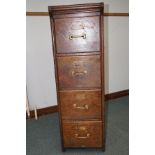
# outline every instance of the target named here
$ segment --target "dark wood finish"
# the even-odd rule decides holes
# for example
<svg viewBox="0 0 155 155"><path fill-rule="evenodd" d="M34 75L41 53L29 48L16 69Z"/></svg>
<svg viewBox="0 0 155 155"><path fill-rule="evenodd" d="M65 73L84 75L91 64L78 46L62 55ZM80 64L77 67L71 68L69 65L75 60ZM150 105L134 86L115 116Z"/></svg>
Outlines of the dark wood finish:
<svg viewBox="0 0 155 155"><path fill-rule="evenodd" d="M75 120L88 120L101 119L101 91L67 91L63 92L59 92L60 94L60 99L61 109L62 119Z"/></svg>
<svg viewBox="0 0 155 155"><path fill-rule="evenodd" d="M129 90L123 90L121 91L120 91L108 94L105 95L105 100L109 100L119 98L124 96L128 96L129 94Z"/></svg>
<svg viewBox="0 0 155 155"><path fill-rule="evenodd" d="M49 13L47 12L28 12L30 11L26 12L26 16L49 16ZM104 13L104 16L129 16L129 13L121 13L117 12L119 13Z"/></svg>
<svg viewBox="0 0 155 155"><path fill-rule="evenodd" d="M74 53L81 52L87 52L98 51L98 53L100 49L99 42L99 32L100 34L99 25L99 16L95 16L93 17L74 18L67 18L59 19L55 19L55 23L56 41L57 53L71 53L76 52Z"/></svg>
<svg viewBox="0 0 155 155"><path fill-rule="evenodd" d="M56 79L57 97L58 97L59 113L61 133L62 146L62 150L69 147L82 147L103 148L105 147L104 132L104 98L104 61L103 28L103 3L97 3L93 4L70 5L62 6L53 6L49 7L49 11L51 23L52 37ZM80 133L74 128L78 126L85 126L84 128L89 131L89 135L84 131Z"/></svg>
<svg viewBox="0 0 155 155"><path fill-rule="evenodd" d="M85 56L89 55L87 56L91 55L89 56L94 55L99 55L99 52L95 51L90 52L88 53L89 52L84 52L70 53L58 53L60 54L56 53L56 56L62 57L65 56Z"/></svg>
<svg viewBox="0 0 155 155"><path fill-rule="evenodd" d="M80 17L84 18L82 17L88 17L99 16L100 14L100 12L80 12L77 14L69 14L71 13L61 15L59 14L54 15L53 18L58 19L62 19L67 18L65 19L70 18L70 19L77 18L82 18Z"/></svg>
<svg viewBox="0 0 155 155"><path fill-rule="evenodd" d="M66 5L51 6L50 5L48 9L49 11L49 15L54 17L54 15L58 15L71 14L78 14L82 12L82 13L86 13L84 12L88 13L97 12L101 12L103 11L103 7L101 7L105 4L101 3L88 3L86 4L82 4Z"/></svg>
<svg viewBox="0 0 155 155"><path fill-rule="evenodd" d="M106 144L105 138L106 132L105 134L106 129L105 131L105 122L106 124L105 117L105 111L106 113L105 108L106 110L105 104L105 100L104 96L105 92L105 85L104 80L105 82L104 75L104 8L103 6L102 15L100 17L100 49L101 55L100 59L101 77L100 76L101 80L101 98L102 108L101 112L102 116L102 119L101 119L104 123L102 123L103 138L102 141L102 149L104 152L105 148L105 142Z"/></svg>
<svg viewBox="0 0 155 155"><path fill-rule="evenodd" d="M63 121L63 128L64 142L64 146L67 147L94 147L94 148L98 147L102 147L102 136L103 138L102 131L102 121Z"/></svg>
<svg viewBox="0 0 155 155"><path fill-rule="evenodd" d="M55 40L54 36L55 32L54 34L55 31L54 26L54 19L52 18L50 18L51 32L52 39L53 45L52 43L53 47L52 45L53 49L53 54L54 60L55 70L55 74L56 86L57 94L58 108L59 114L58 112L59 116L59 122L60 128L61 142L61 146L63 153L65 150L63 142L63 133L62 130L63 132L62 127L62 122L61 115L60 106L59 102L60 104L59 97L59 93L58 92L59 88L59 84L57 78L58 80L57 66L56 55L55 50L56 52Z"/></svg>
<svg viewBox="0 0 155 155"><path fill-rule="evenodd" d="M81 88L82 89L95 88L99 88L101 87L100 70L100 55L96 55L94 56L77 56L61 57L57 57L58 75L59 75L58 79L59 85L59 89L77 89Z"/></svg>

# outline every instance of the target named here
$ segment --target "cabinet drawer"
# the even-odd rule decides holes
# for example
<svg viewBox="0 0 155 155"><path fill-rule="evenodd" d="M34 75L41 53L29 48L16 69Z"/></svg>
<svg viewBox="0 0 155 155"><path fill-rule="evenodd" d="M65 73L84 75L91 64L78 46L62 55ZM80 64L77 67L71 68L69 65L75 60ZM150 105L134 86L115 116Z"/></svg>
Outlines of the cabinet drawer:
<svg viewBox="0 0 155 155"><path fill-rule="evenodd" d="M100 57L99 55L96 55L92 56L73 56L57 57L58 72L59 88L62 89L66 89L90 88L99 88L101 87L101 83L100 66Z"/></svg>
<svg viewBox="0 0 155 155"><path fill-rule="evenodd" d="M67 91L63 92L59 92L61 108L61 113L62 119L79 119L83 120L90 119L101 119L101 91Z"/></svg>
<svg viewBox="0 0 155 155"><path fill-rule="evenodd" d="M56 40L57 53L68 53L83 52L87 52L100 51L99 36L100 32L99 31L99 16L95 16L93 17L89 17L75 18L55 19L54 24L55 22L55 30L56 36L55 34Z"/></svg>
<svg viewBox="0 0 155 155"><path fill-rule="evenodd" d="M103 134L102 129L102 122L100 121L79 121L73 122L67 121L63 121L63 133L64 147L102 147L102 138Z"/></svg>

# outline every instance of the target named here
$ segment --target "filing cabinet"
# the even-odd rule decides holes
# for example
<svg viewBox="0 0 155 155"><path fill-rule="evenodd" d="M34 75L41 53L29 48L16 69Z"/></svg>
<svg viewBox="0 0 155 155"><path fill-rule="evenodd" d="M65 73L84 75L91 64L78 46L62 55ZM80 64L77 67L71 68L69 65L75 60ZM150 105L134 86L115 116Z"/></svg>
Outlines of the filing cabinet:
<svg viewBox="0 0 155 155"><path fill-rule="evenodd" d="M67 148L102 148L104 151L105 145L105 115L104 92L104 45L103 28L104 3L93 3L91 4L79 4L73 5L53 6L49 6L49 13L50 19L53 48L54 61L55 67L55 73L59 114L62 149L63 151Z"/></svg>

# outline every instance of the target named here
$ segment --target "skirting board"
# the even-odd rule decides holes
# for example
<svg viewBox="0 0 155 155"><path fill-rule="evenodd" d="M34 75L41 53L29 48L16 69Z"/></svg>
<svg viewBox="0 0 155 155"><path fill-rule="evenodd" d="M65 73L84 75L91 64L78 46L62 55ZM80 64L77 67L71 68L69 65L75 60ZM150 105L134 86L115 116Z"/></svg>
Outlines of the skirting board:
<svg viewBox="0 0 155 155"><path fill-rule="evenodd" d="M129 94L129 90L122 90L124 91L120 91L108 94L105 95L105 99L106 101L109 100L119 98L124 96L128 96ZM55 106L51 106L46 108L38 109L37 108L37 112L38 116L46 115L52 113L58 112L58 107L56 104ZM30 118L34 118L35 114L34 116L34 111L30 111ZM26 118L28 118L28 117L26 114Z"/></svg>
<svg viewBox="0 0 155 155"><path fill-rule="evenodd" d="M124 91L120 91L108 94L105 95L105 100L109 100L118 98L129 95L129 90L122 90Z"/></svg>
<svg viewBox="0 0 155 155"><path fill-rule="evenodd" d="M52 113L58 112L58 107L56 104L55 106L51 106L46 108L38 109L37 110L37 115L39 116L46 115ZM35 116L35 115L34 111L30 111L30 117L29 118L34 118ZM26 118L28 118L28 117L26 113Z"/></svg>

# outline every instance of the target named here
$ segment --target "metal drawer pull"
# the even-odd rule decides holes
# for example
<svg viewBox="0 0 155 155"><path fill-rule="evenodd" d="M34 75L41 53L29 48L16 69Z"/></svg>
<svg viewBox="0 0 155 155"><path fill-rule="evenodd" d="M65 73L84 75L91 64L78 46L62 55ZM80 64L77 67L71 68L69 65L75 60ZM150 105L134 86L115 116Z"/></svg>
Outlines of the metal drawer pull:
<svg viewBox="0 0 155 155"><path fill-rule="evenodd" d="M88 109L88 105L86 104L83 106L77 106L77 104L73 104L73 107L79 109L85 110L86 109L87 110Z"/></svg>
<svg viewBox="0 0 155 155"><path fill-rule="evenodd" d="M71 40L74 38L79 38L83 37L81 38L86 39L86 34L84 33L80 35L74 35L70 34L69 37L70 41Z"/></svg>
<svg viewBox="0 0 155 155"><path fill-rule="evenodd" d="M80 125L79 130L84 131L86 130L86 127L85 126L81 126Z"/></svg>
<svg viewBox="0 0 155 155"><path fill-rule="evenodd" d="M72 76L78 76L87 74L87 71L85 70L83 71L72 71Z"/></svg>
<svg viewBox="0 0 155 155"><path fill-rule="evenodd" d="M86 136L80 136L77 134L75 134L75 137L78 138L83 139L91 137L90 136L89 132L88 134L87 132Z"/></svg>

